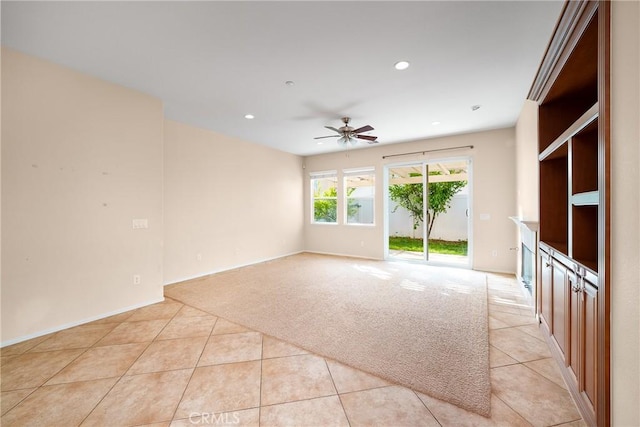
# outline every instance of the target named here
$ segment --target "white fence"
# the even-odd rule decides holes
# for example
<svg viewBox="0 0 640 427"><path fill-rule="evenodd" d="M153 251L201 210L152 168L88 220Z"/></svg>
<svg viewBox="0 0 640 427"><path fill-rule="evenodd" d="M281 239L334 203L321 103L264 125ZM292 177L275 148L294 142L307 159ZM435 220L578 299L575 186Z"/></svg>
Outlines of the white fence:
<svg viewBox="0 0 640 427"><path fill-rule="evenodd" d="M451 208L445 213L439 215L436 219L434 223L430 238L451 241L468 240L468 220L467 216L468 202L468 195L463 193L458 193L451 199ZM390 200L389 227L389 236L399 236L417 238L423 237L423 228L421 224L415 231L413 228L413 219L409 211L399 206L394 213L395 203Z"/></svg>

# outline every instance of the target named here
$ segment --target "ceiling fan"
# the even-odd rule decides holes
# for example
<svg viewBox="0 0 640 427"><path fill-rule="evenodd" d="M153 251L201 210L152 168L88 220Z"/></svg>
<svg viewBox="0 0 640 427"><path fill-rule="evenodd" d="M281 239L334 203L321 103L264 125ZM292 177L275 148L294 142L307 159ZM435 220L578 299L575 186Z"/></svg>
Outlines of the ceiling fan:
<svg viewBox="0 0 640 427"><path fill-rule="evenodd" d="M325 128L335 131L338 135L333 135L316 137L313 139L334 138L340 138L336 141L343 146L346 146L349 142L354 145L358 142L358 139L367 141L370 145L376 143L377 136L363 135L361 134L375 129L369 125L368 125L355 129L349 126L350 118L348 117L344 117L341 119L344 124L344 126L337 128L330 126L325 126Z"/></svg>

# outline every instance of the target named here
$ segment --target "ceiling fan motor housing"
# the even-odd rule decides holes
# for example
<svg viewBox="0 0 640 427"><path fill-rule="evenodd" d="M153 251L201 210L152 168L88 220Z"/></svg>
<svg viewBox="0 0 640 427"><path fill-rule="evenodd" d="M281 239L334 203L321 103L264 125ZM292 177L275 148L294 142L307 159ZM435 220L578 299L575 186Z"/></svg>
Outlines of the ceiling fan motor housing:
<svg viewBox="0 0 640 427"><path fill-rule="evenodd" d="M345 146L348 141L354 144L360 139L366 140L370 144L376 143L377 137L368 135L361 135L361 133L373 130L374 128L368 125L356 129L348 125L350 121L350 117L342 117L341 119L344 124L344 126L337 128L329 126L325 126L325 128L332 130L338 133L340 135L334 135L318 137L313 139L320 139L334 137L339 137L338 143Z"/></svg>
<svg viewBox="0 0 640 427"><path fill-rule="evenodd" d="M350 123L350 118L348 117L344 117L341 119L345 125L346 126L344 126L338 129L345 134L345 135L353 131L355 129L347 125Z"/></svg>

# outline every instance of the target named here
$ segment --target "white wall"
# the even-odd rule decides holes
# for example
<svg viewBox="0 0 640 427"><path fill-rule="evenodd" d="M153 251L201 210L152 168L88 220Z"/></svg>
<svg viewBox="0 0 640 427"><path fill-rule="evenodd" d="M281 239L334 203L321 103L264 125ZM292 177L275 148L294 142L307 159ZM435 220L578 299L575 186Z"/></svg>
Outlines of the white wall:
<svg viewBox="0 0 640 427"><path fill-rule="evenodd" d="M538 107L536 101L525 100L518 120L516 126L516 173L517 189L516 193L517 201L517 210L516 215L526 221L539 221L539 207L538 202L539 198L538 141Z"/></svg>
<svg viewBox="0 0 640 427"><path fill-rule="evenodd" d="M640 338L640 214L640 175L639 171L640 155L640 3L617 1L612 3L611 66L611 254L611 346L612 426L640 426Z"/></svg>
<svg viewBox="0 0 640 427"><path fill-rule="evenodd" d="M15 51L2 49L2 236L2 345L162 300L164 284L303 251L303 175L300 157L164 119L160 100ZM150 228L133 230L132 219L147 219ZM140 275L143 283L133 286L133 275ZM167 220L163 223L163 207Z"/></svg>
<svg viewBox="0 0 640 427"><path fill-rule="evenodd" d="M1 181L2 174L2 121L2 106L3 102L0 101L0 243L2 240L2 196L1 198L2 192L1 188L2 180ZM2 330L2 306L1 302L2 298L1 296L2 290L2 248L3 244L0 244L0 347L3 341L2 338L3 337ZM3 84L1 84L2 80L2 53L0 50L0 100L2 99L2 90Z"/></svg>
<svg viewBox="0 0 640 427"><path fill-rule="evenodd" d="M2 48L2 340L4 344L125 309L162 300L162 137L163 115L161 102L154 98L8 49ZM133 218L147 218L149 229L132 230ZM133 286L133 274L141 274L142 284Z"/></svg>
<svg viewBox="0 0 640 427"><path fill-rule="evenodd" d="M471 211L473 216L473 268L483 270L515 272L516 254L508 249L516 245L516 227L507 217L515 214L516 205L515 184L515 130L511 128L398 144L377 146L372 148L349 150L305 158L305 229L306 249L312 251L382 259L384 254L383 193L383 165L404 162L441 159L457 157L472 157L471 173L473 178ZM314 171L337 170L374 166L376 170L376 197L375 226L356 226L344 225L339 208L339 225L310 224L309 173ZM383 160L384 155L460 146L474 145L474 149L460 150L422 155L406 156ZM497 256L491 256L495 249ZM342 193L339 187L339 200Z"/></svg>
<svg viewBox="0 0 640 427"><path fill-rule="evenodd" d="M525 100L516 124L516 189L517 217L524 221L539 222L539 188L538 139L538 107L536 101ZM518 274L522 274L522 254L517 258L517 268ZM520 227L514 223L517 231L518 241L521 242ZM520 242L517 246L523 251Z"/></svg>
<svg viewBox="0 0 640 427"><path fill-rule="evenodd" d="M165 120L164 210L165 215L164 252L164 283L168 284L218 271L298 252L303 250L303 178L301 157L279 151L173 121Z"/></svg>

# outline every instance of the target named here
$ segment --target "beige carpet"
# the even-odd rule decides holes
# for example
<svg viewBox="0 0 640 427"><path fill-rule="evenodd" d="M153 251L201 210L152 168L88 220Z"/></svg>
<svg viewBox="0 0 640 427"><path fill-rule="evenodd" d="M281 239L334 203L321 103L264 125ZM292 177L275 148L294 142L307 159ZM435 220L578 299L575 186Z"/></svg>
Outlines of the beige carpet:
<svg viewBox="0 0 640 427"><path fill-rule="evenodd" d="M484 274L468 270L327 256L305 253L168 286L164 291L167 296L242 325L297 345L305 349L486 416L490 414L490 381L486 278Z"/></svg>

